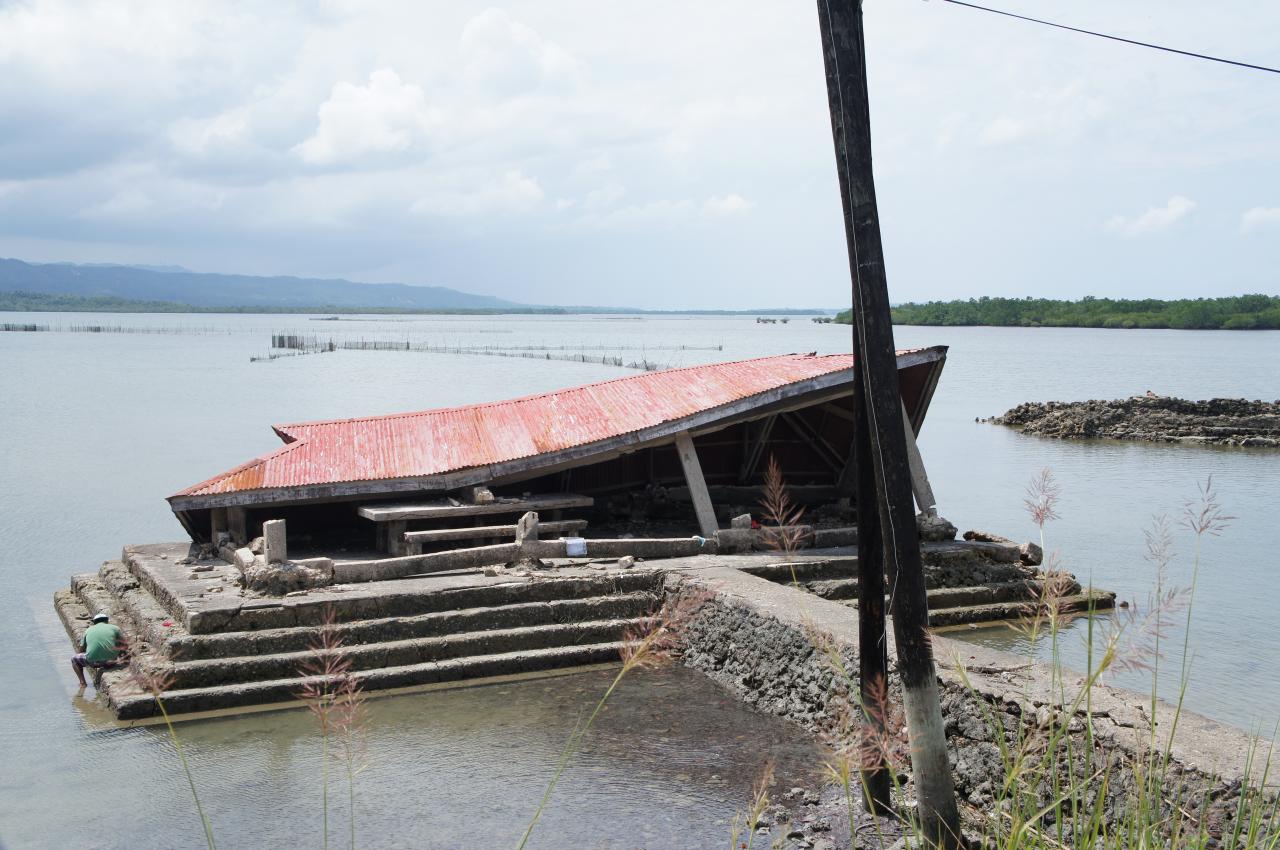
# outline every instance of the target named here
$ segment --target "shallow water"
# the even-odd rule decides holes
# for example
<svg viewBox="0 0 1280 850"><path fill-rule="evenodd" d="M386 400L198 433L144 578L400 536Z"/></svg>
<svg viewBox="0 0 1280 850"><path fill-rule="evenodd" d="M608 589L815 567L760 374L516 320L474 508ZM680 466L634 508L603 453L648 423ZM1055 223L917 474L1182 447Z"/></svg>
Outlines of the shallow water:
<svg viewBox="0 0 1280 850"><path fill-rule="evenodd" d="M6 314L5 321L191 329L193 334L0 333L0 430L6 446L0 457L1 637L10 665L0 697L0 839L8 846L190 846L199 841L168 747L154 730L101 731L91 708L74 703L65 646L49 598L73 573L90 571L126 544L183 537L162 497L278 445L271 423L391 412L498 399L634 373L618 368L567 362L404 352L337 352L250 364L249 357L267 353L271 331L453 345L580 345L590 354L641 355L677 366L787 352L848 350L849 329L793 318L787 325L758 325L750 318L666 317L400 317L317 323L298 316L78 316L66 314ZM1024 401L1119 397L1151 390L1165 395L1280 398L1280 333L897 328L900 346L947 344L952 350L920 442L942 513L959 525L1028 540L1037 534L1021 507L1025 484L1040 467L1051 466L1065 493L1047 542L1081 578L1140 603L1155 579L1143 555L1142 529L1159 510L1175 514L1211 473L1232 524L1226 535L1206 541L1192 636L1191 709L1243 726L1275 723L1280 697L1280 636L1270 625L1280 582L1271 518L1280 498L1280 451L1047 441L974 421ZM377 700L368 787L370 846L512 846L540 791L549 758L602 682L589 678L523 685L498 699L498 690L472 689ZM547 847L675 847L684 832L718 845L757 768L740 762L733 776L716 766L773 739L783 753L798 746L780 723L751 729L737 742L750 714L716 715L709 703L726 698L703 680L685 673L677 685L639 689L627 705L650 706L653 723L685 714L694 729L669 750L646 751L652 730L622 736L571 770L546 822L568 832ZM314 842L317 758L303 713L291 712L183 724L204 769L215 818L237 847ZM1066 661L1080 668L1084 657L1076 625L1064 639ZM1186 577L1191 538L1181 533L1174 575ZM1007 644L1007 636L983 631L960 636ZM1116 680L1143 691L1144 677ZM1174 670L1181 659L1171 650L1164 664ZM668 350L681 344L721 350ZM1165 646L1182 646L1175 630Z"/></svg>

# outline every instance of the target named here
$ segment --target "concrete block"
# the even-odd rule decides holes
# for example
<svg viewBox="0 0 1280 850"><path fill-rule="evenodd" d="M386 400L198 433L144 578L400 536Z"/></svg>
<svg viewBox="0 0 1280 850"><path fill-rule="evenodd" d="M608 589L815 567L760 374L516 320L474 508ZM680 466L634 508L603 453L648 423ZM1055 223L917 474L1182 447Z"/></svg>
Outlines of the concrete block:
<svg viewBox="0 0 1280 850"><path fill-rule="evenodd" d="M257 556L247 547L243 547L234 551L234 562L237 567L243 571L255 566Z"/></svg>
<svg viewBox="0 0 1280 850"><path fill-rule="evenodd" d="M745 529L734 527L730 529L721 529L716 533L717 551L721 553L746 552L751 550L754 539L753 533L749 527Z"/></svg>
<svg viewBox="0 0 1280 850"><path fill-rule="evenodd" d="M539 516L537 512L530 511L521 516L516 525L515 536L515 543L518 545L523 545L527 542L538 541L538 535Z"/></svg>
<svg viewBox="0 0 1280 850"><path fill-rule="evenodd" d="M269 520L263 523L264 553L267 564L282 563L288 560L286 536L286 520L279 519L277 520Z"/></svg>
<svg viewBox="0 0 1280 850"><path fill-rule="evenodd" d="M752 525L752 517L748 512L732 518L730 525L731 529L751 529Z"/></svg>

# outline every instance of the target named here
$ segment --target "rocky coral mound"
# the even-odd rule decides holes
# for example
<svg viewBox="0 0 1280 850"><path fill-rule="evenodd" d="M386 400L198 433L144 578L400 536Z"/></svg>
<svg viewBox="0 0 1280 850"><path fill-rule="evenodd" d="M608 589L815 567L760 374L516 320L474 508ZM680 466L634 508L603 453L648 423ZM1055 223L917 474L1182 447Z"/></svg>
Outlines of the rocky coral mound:
<svg viewBox="0 0 1280 850"><path fill-rule="evenodd" d="M1270 402L1220 398L1198 401L1161 397L1136 397L1122 400L1103 401L1025 403L986 421L1018 428L1025 433L1062 439L1093 438L1280 448L1280 401Z"/></svg>

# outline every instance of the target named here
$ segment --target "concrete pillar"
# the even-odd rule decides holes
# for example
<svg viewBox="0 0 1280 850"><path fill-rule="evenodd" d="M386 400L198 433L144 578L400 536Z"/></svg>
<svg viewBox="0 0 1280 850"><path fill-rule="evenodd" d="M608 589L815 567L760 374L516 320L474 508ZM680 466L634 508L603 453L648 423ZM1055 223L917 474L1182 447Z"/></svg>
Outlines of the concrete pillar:
<svg viewBox="0 0 1280 850"><path fill-rule="evenodd" d="M215 547L219 545L224 537L229 536L227 524L227 512L226 508L212 508L210 519L211 529L210 540Z"/></svg>
<svg viewBox="0 0 1280 850"><path fill-rule="evenodd" d="M246 510L242 507L233 506L226 508L227 530L235 544L242 545L248 543Z"/></svg>
<svg viewBox="0 0 1280 850"><path fill-rule="evenodd" d="M683 469L698 520L702 536L709 539L714 538L718 527L714 510L691 436L686 430L675 435L675 444Z"/></svg>
<svg viewBox="0 0 1280 850"><path fill-rule="evenodd" d="M407 527L407 521L389 521L381 524L385 527L386 543L386 552L393 556L403 556L409 551L404 537Z"/></svg>
<svg viewBox="0 0 1280 850"><path fill-rule="evenodd" d="M907 456L913 494L920 512L931 517L937 515L936 499L932 490L917 443L915 433L904 403L902 403L902 415L906 440Z"/></svg>
<svg viewBox="0 0 1280 850"><path fill-rule="evenodd" d="M278 519L276 520L269 520L263 523L264 558L268 564L281 563L288 561L286 534L286 520Z"/></svg>

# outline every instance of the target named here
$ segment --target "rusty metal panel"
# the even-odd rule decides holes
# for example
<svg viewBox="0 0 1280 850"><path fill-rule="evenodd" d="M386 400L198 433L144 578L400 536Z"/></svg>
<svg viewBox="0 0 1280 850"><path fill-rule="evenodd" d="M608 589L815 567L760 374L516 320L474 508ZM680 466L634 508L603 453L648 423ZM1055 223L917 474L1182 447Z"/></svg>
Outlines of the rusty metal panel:
<svg viewBox="0 0 1280 850"><path fill-rule="evenodd" d="M848 355L788 355L647 373L510 401L376 417L279 425L275 431L290 443L270 453L174 495L181 496L220 494L260 489L424 476L504 462L589 444L663 424L795 383L852 367L852 356Z"/></svg>

